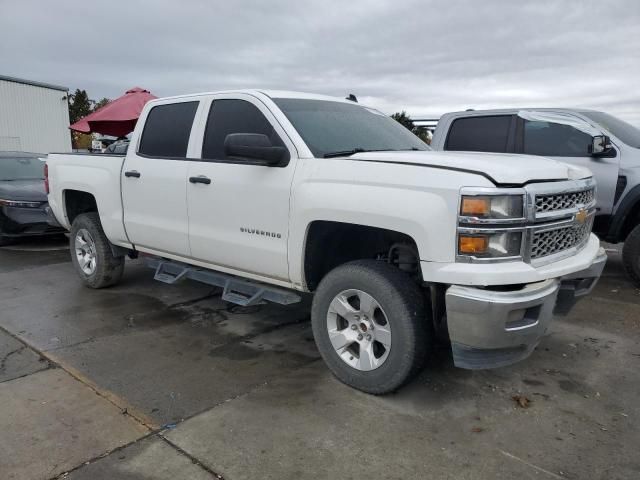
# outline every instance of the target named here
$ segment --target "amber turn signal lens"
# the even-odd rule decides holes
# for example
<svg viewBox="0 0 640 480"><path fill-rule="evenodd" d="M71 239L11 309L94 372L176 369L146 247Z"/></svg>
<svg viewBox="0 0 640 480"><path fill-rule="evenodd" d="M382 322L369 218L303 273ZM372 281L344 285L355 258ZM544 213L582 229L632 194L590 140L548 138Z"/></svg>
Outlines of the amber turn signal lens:
<svg viewBox="0 0 640 480"><path fill-rule="evenodd" d="M489 243L488 237L484 236L467 236L459 235L459 253L464 254L484 253L487 251Z"/></svg>
<svg viewBox="0 0 640 480"><path fill-rule="evenodd" d="M461 215L466 216L489 216L491 208L491 203L489 198L483 197L463 197L462 200L461 211Z"/></svg>

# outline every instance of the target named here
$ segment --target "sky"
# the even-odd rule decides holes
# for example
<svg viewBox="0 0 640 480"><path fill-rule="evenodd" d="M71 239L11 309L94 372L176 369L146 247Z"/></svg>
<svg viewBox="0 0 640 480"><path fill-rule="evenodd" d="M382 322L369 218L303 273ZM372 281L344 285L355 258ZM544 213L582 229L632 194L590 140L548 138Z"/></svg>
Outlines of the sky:
<svg viewBox="0 0 640 480"><path fill-rule="evenodd" d="M457 0L419 1L355 0L336 2L329 0L175 0L137 1L0 0L0 74L88 90L90 98L115 98L132 86L141 86L160 96L240 88L257 88L295 90L341 96L354 93L361 102L389 113L405 110L414 118L437 118L447 111L507 107L580 107L602 109L640 127L640 0L546 0L524 1L502 0Z"/></svg>

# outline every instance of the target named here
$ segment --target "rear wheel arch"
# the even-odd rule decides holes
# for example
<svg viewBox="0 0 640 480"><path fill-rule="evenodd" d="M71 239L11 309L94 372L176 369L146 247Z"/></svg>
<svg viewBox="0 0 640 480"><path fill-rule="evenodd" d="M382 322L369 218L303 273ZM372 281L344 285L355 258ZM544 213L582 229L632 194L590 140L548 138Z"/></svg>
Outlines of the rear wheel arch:
<svg viewBox="0 0 640 480"><path fill-rule="evenodd" d="M91 193L85 191L70 189L68 189L63 191L63 198L64 212L69 224L72 225L76 217L81 214L86 213L98 212L97 202L95 196Z"/></svg>

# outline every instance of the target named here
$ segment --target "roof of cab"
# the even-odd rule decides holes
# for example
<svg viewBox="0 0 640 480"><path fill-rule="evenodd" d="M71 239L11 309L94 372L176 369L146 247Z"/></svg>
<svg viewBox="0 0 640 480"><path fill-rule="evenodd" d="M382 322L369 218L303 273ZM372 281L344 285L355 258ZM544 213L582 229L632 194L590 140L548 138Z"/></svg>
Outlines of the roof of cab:
<svg viewBox="0 0 640 480"><path fill-rule="evenodd" d="M598 112L596 110L585 108L580 108L560 107L556 108L546 107L543 108L539 107L522 107L520 108L510 108L488 109L471 109L463 111L458 111L448 112L447 115L466 116L488 114L514 114L521 110L551 112L570 112L574 113L591 112Z"/></svg>
<svg viewBox="0 0 640 480"><path fill-rule="evenodd" d="M344 98L330 96L303 92L279 90L251 89L236 89L230 90L204 92L190 94L158 98L150 101L149 103L153 103L167 100L197 98L197 97L220 94L235 94L263 95L273 99L274 98L291 98L317 100L332 101L353 104L353 102Z"/></svg>

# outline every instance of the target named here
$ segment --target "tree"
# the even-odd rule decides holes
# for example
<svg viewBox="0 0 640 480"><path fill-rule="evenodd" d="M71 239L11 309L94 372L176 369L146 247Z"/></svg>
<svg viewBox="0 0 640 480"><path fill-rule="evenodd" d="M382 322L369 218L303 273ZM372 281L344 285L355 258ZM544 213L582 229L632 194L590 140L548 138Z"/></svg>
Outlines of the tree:
<svg viewBox="0 0 640 480"><path fill-rule="evenodd" d="M406 128L411 131L413 131L415 127L414 123L411 118L407 115L405 111L401 111L403 112L391 114L391 118L392 118L398 122Z"/></svg>
<svg viewBox="0 0 640 480"><path fill-rule="evenodd" d="M75 93L68 95L69 109L69 114L71 125L92 112L92 103L88 96L86 90L76 89Z"/></svg>
<svg viewBox="0 0 640 480"><path fill-rule="evenodd" d="M102 98L101 100L94 102L92 100L93 104L93 111L96 111L108 104L111 100L107 98Z"/></svg>
<svg viewBox="0 0 640 480"><path fill-rule="evenodd" d="M74 93L68 95L69 115L71 125L76 122L109 103L111 99L103 98L98 101L90 100L86 90L77 89ZM72 131L71 134L73 148L78 149L86 149L90 147L92 139L91 135Z"/></svg>
<svg viewBox="0 0 640 480"><path fill-rule="evenodd" d="M428 131L425 127L416 126L410 116L403 110L403 111L392 114L391 117L392 118L409 130L417 136L423 141L428 144L430 144L431 139L430 135Z"/></svg>

